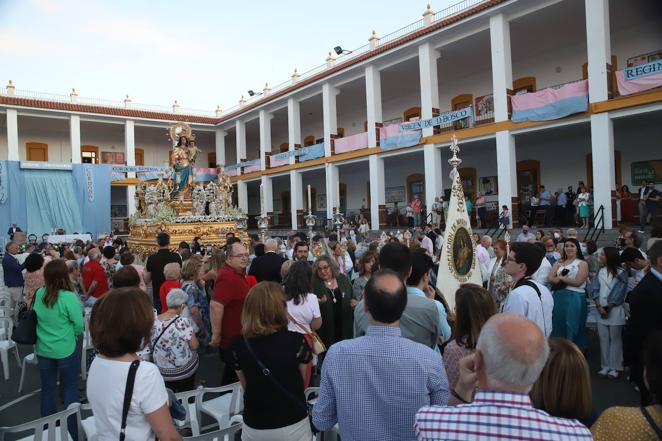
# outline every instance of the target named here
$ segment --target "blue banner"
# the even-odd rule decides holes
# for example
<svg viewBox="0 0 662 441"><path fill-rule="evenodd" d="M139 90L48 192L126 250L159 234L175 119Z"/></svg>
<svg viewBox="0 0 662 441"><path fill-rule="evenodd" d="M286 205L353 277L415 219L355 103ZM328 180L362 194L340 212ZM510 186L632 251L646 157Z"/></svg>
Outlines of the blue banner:
<svg viewBox="0 0 662 441"><path fill-rule="evenodd" d="M72 165L74 185L76 196L80 210L83 227L83 232L91 232L95 237L98 233L111 231L110 213L111 203L110 199L111 177L111 165L75 164Z"/></svg>
<svg viewBox="0 0 662 441"><path fill-rule="evenodd" d="M325 156L324 142L310 146L304 147L298 150L299 154L299 161L302 162L314 159Z"/></svg>
<svg viewBox="0 0 662 441"><path fill-rule="evenodd" d="M472 107L469 106L461 109L450 111L433 118L400 124L400 128L402 131L415 130L419 130L453 122L467 118L473 117Z"/></svg>

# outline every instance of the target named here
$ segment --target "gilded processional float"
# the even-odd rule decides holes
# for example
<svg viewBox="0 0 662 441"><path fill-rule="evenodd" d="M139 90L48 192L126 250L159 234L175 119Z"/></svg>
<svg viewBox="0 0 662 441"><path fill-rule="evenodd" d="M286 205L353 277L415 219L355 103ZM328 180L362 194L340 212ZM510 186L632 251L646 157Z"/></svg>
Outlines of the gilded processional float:
<svg viewBox="0 0 662 441"><path fill-rule="evenodd" d="M136 187L135 198L136 211L130 218L129 246L139 255L144 256L157 252L156 235L161 232L167 232L171 238L171 247L174 252L181 241L191 242L195 237L200 237L205 244L221 247L225 244L227 233L232 233L243 241L247 243L247 216L232 204L232 184L229 176L224 173L222 164L217 168L217 178L206 183L194 182L194 167L197 156L200 151L195 144L195 136L187 123L177 123L169 128L169 137L173 144L170 156L170 166L154 180L152 175L139 175L139 182Z"/></svg>

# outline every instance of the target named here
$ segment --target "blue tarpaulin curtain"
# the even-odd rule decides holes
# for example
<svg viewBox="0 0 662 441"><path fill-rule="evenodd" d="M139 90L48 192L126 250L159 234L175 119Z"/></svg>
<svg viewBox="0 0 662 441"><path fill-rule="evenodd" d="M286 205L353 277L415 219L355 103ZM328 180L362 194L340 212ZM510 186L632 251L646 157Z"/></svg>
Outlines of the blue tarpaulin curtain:
<svg viewBox="0 0 662 441"><path fill-rule="evenodd" d="M75 194L72 173L68 171L42 170L22 170L25 184L25 195L27 218L27 227L29 232L40 236L45 233L52 233L52 228L62 228L68 233L83 232L83 224L81 218L81 211Z"/></svg>

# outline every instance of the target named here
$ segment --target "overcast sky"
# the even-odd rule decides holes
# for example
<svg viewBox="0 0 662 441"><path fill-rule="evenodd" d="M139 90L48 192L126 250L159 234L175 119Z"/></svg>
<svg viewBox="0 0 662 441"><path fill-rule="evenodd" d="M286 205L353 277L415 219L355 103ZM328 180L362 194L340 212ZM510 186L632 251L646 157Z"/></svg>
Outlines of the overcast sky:
<svg viewBox="0 0 662 441"><path fill-rule="evenodd" d="M176 98L182 107L213 111L219 105L225 109L233 107L248 89L261 90L266 82L273 86L289 79L295 67L302 72L325 62L329 50L338 44L350 50L365 44L373 29L382 36L421 18L428 2L400 0L340 0L328 1L282 0L262 1L192 0L188 1L106 0L0 0L0 85L4 86L10 78L18 89L67 95L74 86L81 97L91 97L121 101L127 93L135 103L170 105ZM437 11L460 0L436 0L431 2L433 10Z"/></svg>

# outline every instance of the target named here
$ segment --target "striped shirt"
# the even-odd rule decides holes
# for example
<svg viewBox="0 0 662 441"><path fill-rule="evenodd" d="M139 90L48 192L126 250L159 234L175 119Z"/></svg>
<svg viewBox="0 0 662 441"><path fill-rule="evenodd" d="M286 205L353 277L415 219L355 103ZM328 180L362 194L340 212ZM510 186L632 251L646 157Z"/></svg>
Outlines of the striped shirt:
<svg viewBox="0 0 662 441"><path fill-rule="evenodd" d="M313 422L320 431L329 430L338 422L342 441L400 441L417 440L413 428L415 414L420 407L430 405L444 405L448 402L449 390L442 358L430 348L402 337L399 327L370 325L365 336L333 344L329 350L323 363L319 396L313 408Z"/></svg>
<svg viewBox="0 0 662 441"><path fill-rule="evenodd" d="M565 441L582 440L592 440L591 431L578 421L554 417L541 410L533 409L529 396L525 394L481 390L477 392L473 403L454 407L448 406L425 406L418 411L415 420L415 430L419 441L444 440L497 440L538 441L561 440Z"/></svg>

